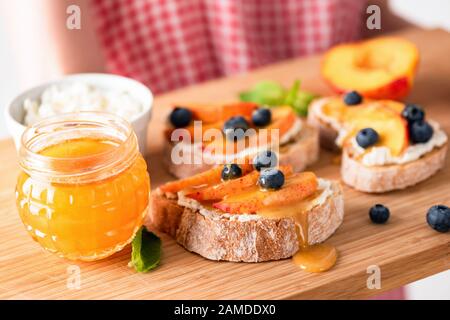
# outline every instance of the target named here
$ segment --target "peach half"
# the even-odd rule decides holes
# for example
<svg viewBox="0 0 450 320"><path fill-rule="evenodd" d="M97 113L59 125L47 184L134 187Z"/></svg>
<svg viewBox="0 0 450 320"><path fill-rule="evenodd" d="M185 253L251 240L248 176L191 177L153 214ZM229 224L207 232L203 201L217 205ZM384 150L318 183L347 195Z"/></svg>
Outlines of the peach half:
<svg viewBox="0 0 450 320"><path fill-rule="evenodd" d="M405 39L397 37L380 37L360 42L344 44L333 47L327 51L322 61L321 72L324 78L337 93L341 93L352 90L356 90L365 97L376 99L384 99L401 100L408 94L412 86L419 59L419 52L415 45L411 42Z"/></svg>

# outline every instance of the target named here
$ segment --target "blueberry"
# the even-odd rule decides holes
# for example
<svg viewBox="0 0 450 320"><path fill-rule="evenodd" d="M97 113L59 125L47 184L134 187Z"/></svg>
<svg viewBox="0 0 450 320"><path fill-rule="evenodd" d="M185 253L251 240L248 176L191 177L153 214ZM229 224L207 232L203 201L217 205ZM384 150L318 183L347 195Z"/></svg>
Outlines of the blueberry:
<svg viewBox="0 0 450 320"><path fill-rule="evenodd" d="M377 204L370 208L369 213L370 218L374 223L381 224L385 223L389 219L390 213L389 209L383 205L381 204Z"/></svg>
<svg viewBox="0 0 450 320"><path fill-rule="evenodd" d="M432 136L434 131L432 127L426 122L421 120L412 123L409 128L410 138L413 144L414 143L424 143L430 140Z"/></svg>
<svg viewBox="0 0 450 320"><path fill-rule="evenodd" d="M259 171L263 168L267 168L274 167L276 166L278 161L276 153L269 150L268 150L261 152L253 158L253 165L256 170Z"/></svg>
<svg viewBox="0 0 450 320"><path fill-rule="evenodd" d="M378 134L374 129L370 128L364 128L358 132L356 136L356 140L359 146L363 148L366 148L373 145L378 142L379 138Z"/></svg>
<svg viewBox="0 0 450 320"><path fill-rule="evenodd" d="M192 118L192 112L188 109L181 107L178 107L174 108L169 117L170 121L174 127L179 128L185 127L191 122Z"/></svg>
<svg viewBox="0 0 450 320"><path fill-rule="evenodd" d="M424 120L425 114L422 108L419 106L415 104L406 104L406 105L402 112L402 115L410 124L416 121L420 121Z"/></svg>
<svg viewBox="0 0 450 320"><path fill-rule="evenodd" d="M426 218L428 224L436 231L444 233L449 231L450 227L450 208L444 205L435 205L430 208L427 213Z"/></svg>
<svg viewBox="0 0 450 320"><path fill-rule="evenodd" d="M261 187L265 189L275 189L273 190L279 189L283 186L285 179L284 175L280 170L273 168L265 168L261 170L258 182Z"/></svg>
<svg viewBox="0 0 450 320"><path fill-rule="evenodd" d="M356 105L361 103L362 101L362 96L356 91L350 91L344 95L344 103L348 105Z"/></svg>
<svg viewBox="0 0 450 320"><path fill-rule="evenodd" d="M244 137L245 133L245 132L249 127L249 125L247 121L244 117L240 116L235 116L226 121L223 127L223 130L226 136L229 140L238 140Z"/></svg>
<svg viewBox="0 0 450 320"><path fill-rule="evenodd" d="M265 126L269 124L271 120L271 110L270 110L267 108L259 108L252 113L252 121L255 126L260 127Z"/></svg>
<svg viewBox="0 0 450 320"><path fill-rule="evenodd" d="M222 179L223 180L227 180L234 179L238 178L242 176L242 170L239 165L235 164L228 164L223 167L221 175Z"/></svg>

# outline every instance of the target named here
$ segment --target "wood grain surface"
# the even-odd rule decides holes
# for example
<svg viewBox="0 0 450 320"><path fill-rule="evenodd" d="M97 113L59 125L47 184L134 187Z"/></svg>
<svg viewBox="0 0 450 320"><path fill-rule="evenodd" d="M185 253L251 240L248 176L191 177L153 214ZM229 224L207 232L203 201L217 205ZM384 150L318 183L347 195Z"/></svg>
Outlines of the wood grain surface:
<svg viewBox="0 0 450 320"><path fill-rule="evenodd" d="M310 274L298 269L290 260L253 264L221 262L213 262L186 251L163 234L163 255L161 265L149 274L138 274L126 266L130 258L130 247L105 260L91 263L76 263L59 258L45 251L28 236L18 216L14 202L14 188L18 170L17 159L12 140L1 140L0 145L0 236L0 299L171 299L177 298L188 299L255 299L366 298L439 272L449 268L449 234L436 233L424 222L427 208L438 203L450 205L450 173L448 162L445 169L427 181L408 189L381 195L368 195L345 187L346 213L343 225L329 241L337 247L339 256L336 266L326 273ZM259 80L270 79L289 85L294 79L301 78L303 88L326 95L331 93L319 74L320 56L291 60L257 70L248 74L212 81L158 96L155 101L152 120L149 126L150 152L148 159L153 187L172 178L165 172L161 164L162 130L169 105L173 103L194 102L219 103L235 100L238 92L251 86ZM408 100L421 104L426 108L429 117L439 120L446 131L450 133L450 34L439 30L428 31L413 29L401 34L417 44L422 55L415 87ZM322 152L320 161L311 168L321 177L339 178L339 166L333 162L333 155ZM368 208L375 203L383 203L391 209L391 217L387 225L375 225L369 222ZM368 277L367 267L377 265L381 271L381 289L368 289L366 285ZM73 266L79 266L81 279L80 288L70 289L67 285Z"/></svg>

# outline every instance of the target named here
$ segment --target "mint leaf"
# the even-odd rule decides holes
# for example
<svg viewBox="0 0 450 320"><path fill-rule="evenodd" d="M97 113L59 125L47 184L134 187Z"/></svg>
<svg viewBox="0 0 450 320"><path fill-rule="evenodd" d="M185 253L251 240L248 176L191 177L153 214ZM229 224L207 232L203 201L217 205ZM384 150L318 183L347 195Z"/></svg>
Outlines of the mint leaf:
<svg viewBox="0 0 450 320"><path fill-rule="evenodd" d="M279 84L275 82L271 81L261 81L256 84L250 91L242 92L240 94L240 99L243 101L273 106L278 105L282 103L285 92L284 88Z"/></svg>
<svg viewBox="0 0 450 320"><path fill-rule="evenodd" d="M309 104L317 97L315 94L308 92L304 91L300 91L291 105L296 113L301 116L307 116Z"/></svg>
<svg viewBox="0 0 450 320"><path fill-rule="evenodd" d="M251 91L246 91L248 92L241 92L239 95L241 101L246 102L255 102L254 99L255 101L258 97Z"/></svg>
<svg viewBox="0 0 450 320"><path fill-rule="evenodd" d="M160 261L161 249L161 239L151 232L147 231L143 225L136 234L132 242L132 251L131 264L137 272L147 272L157 267Z"/></svg>
<svg viewBox="0 0 450 320"><path fill-rule="evenodd" d="M312 100L317 97L315 94L300 90L300 80L296 80L287 92L279 83L272 81L262 81L257 83L251 90L239 93L240 100L246 102L253 102L262 105L274 106L287 105L291 106L294 111L300 116L306 116L308 111L308 107Z"/></svg>
<svg viewBox="0 0 450 320"><path fill-rule="evenodd" d="M291 88L292 89L289 89L284 99L284 104L292 106L297 97L298 92L299 92L300 85L300 81L298 80L296 80Z"/></svg>

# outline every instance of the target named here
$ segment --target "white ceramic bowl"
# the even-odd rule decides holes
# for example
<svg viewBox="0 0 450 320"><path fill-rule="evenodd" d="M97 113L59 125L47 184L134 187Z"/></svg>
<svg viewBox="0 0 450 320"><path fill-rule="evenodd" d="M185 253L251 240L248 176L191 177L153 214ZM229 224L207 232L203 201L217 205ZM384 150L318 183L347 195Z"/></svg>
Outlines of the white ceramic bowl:
<svg viewBox="0 0 450 320"><path fill-rule="evenodd" d="M147 150L147 127L150 120L153 101L153 95L149 88L137 81L129 78L110 74L92 73L85 73L81 74L75 74L66 76L58 80L47 83L30 89L22 93L12 100L5 110L5 116L7 128L14 140L17 151L20 146L20 139L26 127L23 123L25 112L23 106L25 99L29 98L34 100L39 99L44 90L52 85L70 82L79 82L88 84L100 88L112 90L125 91L142 104L143 108L142 112L134 117L130 122L137 136L141 153L146 156Z"/></svg>

